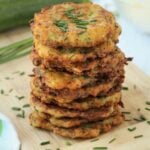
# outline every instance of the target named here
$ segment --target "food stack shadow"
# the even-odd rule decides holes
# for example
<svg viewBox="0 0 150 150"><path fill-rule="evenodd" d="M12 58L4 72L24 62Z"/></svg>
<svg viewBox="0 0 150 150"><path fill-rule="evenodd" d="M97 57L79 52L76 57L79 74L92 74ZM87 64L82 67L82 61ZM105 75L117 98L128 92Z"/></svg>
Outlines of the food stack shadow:
<svg viewBox="0 0 150 150"><path fill-rule="evenodd" d="M48 130L65 137L76 138L83 138L83 139L96 137L105 132L109 131L114 127L119 125L124 121L124 117L120 110L123 105L121 93L121 88L124 81L124 73L125 75L124 66L127 61L123 53L117 45L118 39L121 32L120 26L116 23L115 18L112 14L98 5L90 3L77 4L73 3L64 3L45 8L36 14L31 24L32 33L33 33L34 44L31 56L32 61L35 67L33 70L33 76L31 80L31 89L30 102L33 110L30 116L30 121L32 126Z"/></svg>

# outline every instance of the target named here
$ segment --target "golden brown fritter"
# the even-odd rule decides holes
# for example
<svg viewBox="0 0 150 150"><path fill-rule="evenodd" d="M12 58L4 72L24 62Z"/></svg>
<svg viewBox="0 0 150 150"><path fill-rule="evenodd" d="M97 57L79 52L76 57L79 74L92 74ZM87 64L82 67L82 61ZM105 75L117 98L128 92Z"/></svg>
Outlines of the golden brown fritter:
<svg viewBox="0 0 150 150"><path fill-rule="evenodd" d="M36 88L39 92L41 90L42 91L47 95L49 95L53 97L63 103L63 102L65 98L66 103L68 103L76 99L83 98L85 98L91 96L95 97L101 95L105 95L113 88L117 86L120 86L124 79L125 78L119 77L120 78L116 77L111 80L113 81L98 83L95 85L85 87L73 90L67 89L67 88L59 90L52 89L48 87L45 83L41 83L44 81L41 81L40 77L33 77L31 83L32 90ZM38 90L39 88L40 90Z"/></svg>
<svg viewBox="0 0 150 150"><path fill-rule="evenodd" d="M37 98L32 95L31 94L30 102L33 108L39 112L42 112L50 115L56 118L61 118L65 117L72 118L78 117L80 118L84 118L90 121L92 120L103 119L109 117L115 110L116 106L115 105L109 106L104 107L106 106L104 106L100 108L96 109L97 108L93 109L90 109L83 111L76 110L64 108L60 107L56 105L51 104L47 104L40 101L41 100Z"/></svg>
<svg viewBox="0 0 150 150"><path fill-rule="evenodd" d="M105 10L100 6L92 3L77 4L73 3L62 3L64 4L53 5L55 6L45 8L40 12L36 14L35 14L33 22L31 24L31 28L33 33L34 39L38 40L40 43L54 47L64 46L67 47L92 47L106 41L106 39L110 38L116 42L121 31L119 26L118 25L115 21L115 17L109 12Z"/></svg>
<svg viewBox="0 0 150 150"><path fill-rule="evenodd" d="M55 99L55 96L49 96L45 94L41 91L39 91L36 89L32 89L32 93L35 97L39 98L42 102L50 104L56 104L61 107L72 109L81 110L86 110L92 108L99 108L103 106L109 106L120 102L121 98L121 95L120 88L117 89L117 88L112 91L112 92L107 94L107 96L93 97L88 97L83 99L79 99L71 102L72 103L65 103L65 99L62 104L61 102L60 104L59 100Z"/></svg>
<svg viewBox="0 0 150 150"><path fill-rule="evenodd" d="M102 73L108 71L113 71L118 66L120 66L120 70L123 70L124 66L125 62L126 64L126 59L123 53L119 50L119 49L106 56L102 58L97 58L93 60L88 60L82 63L76 62L78 63L72 63L68 61L69 62L63 61L64 62L57 60L59 59L53 59L55 60L49 59L44 59L40 57L39 56L36 52L32 52L31 57L32 60L34 65L36 66L40 66L42 68L49 69L53 68L54 69L63 70L67 70L65 71L71 72L77 75L89 74L87 73L89 72L93 72L93 71L97 73Z"/></svg>
<svg viewBox="0 0 150 150"><path fill-rule="evenodd" d="M61 47L56 49L56 48L49 47L41 44L37 41L35 39L34 44L33 52L34 51L36 52L39 57L49 60L51 62L56 61L56 60L60 63L66 64L69 63L69 64L79 62L86 62L87 60L91 60L95 59L99 57L100 58L104 57L109 54L116 50L117 49L115 43L111 40L109 40L105 42L100 45L95 47L85 48L65 48Z"/></svg>
<svg viewBox="0 0 150 150"><path fill-rule="evenodd" d="M68 129L57 127L51 124L50 121L47 120L42 118L35 112L33 112L30 116L30 121L32 126L48 130L53 132L57 134L65 137L74 138L80 138L85 139L92 138L96 137L105 132L107 132L111 130L112 128L113 127L121 124L124 120L124 116L121 114L119 114L115 116L109 118L102 121L101 121L94 123L90 123L77 127L70 128Z"/></svg>
<svg viewBox="0 0 150 150"><path fill-rule="evenodd" d="M83 124L93 122L100 121L100 119L95 119L97 120L90 118L92 119L88 120L83 118L77 118L79 117L74 118L70 118L66 117L62 118L56 118L49 115L45 113L43 113L36 111L36 112L39 116L39 117L47 120L50 121L51 124L54 125L58 127L68 128L75 127L79 126ZM119 113L119 109L118 106L116 106L114 112L109 115L108 117L111 117L117 115Z"/></svg>

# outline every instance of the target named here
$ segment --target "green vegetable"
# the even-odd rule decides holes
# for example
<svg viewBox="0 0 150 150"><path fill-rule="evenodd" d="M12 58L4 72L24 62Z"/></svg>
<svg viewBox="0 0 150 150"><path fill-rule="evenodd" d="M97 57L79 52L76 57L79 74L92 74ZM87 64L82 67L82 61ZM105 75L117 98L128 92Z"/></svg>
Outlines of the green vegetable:
<svg viewBox="0 0 150 150"><path fill-rule="evenodd" d="M47 6L60 3L67 2L77 2L75 3L84 2L89 2L89 0L35 0L37 1L33 0L0 0L0 32L5 31L12 28L24 25L28 25L29 20L33 18L34 13L38 11L42 8L46 6Z"/></svg>
<svg viewBox="0 0 150 150"><path fill-rule="evenodd" d="M41 142L40 145L45 145L50 144L50 141L43 141L45 142Z"/></svg>

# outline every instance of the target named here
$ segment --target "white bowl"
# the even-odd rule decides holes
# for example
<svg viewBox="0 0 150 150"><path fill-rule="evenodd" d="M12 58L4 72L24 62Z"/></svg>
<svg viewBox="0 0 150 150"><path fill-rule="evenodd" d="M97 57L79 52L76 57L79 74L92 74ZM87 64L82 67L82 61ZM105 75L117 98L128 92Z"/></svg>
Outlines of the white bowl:
<svg viewBox="0 0 150 150"><path fill-rule="evenodd" d="M115 3L118 10L121 15L122 15L137 26L139 28L143 31L147 33L150 33L150 0L114 0Z"/></svg>

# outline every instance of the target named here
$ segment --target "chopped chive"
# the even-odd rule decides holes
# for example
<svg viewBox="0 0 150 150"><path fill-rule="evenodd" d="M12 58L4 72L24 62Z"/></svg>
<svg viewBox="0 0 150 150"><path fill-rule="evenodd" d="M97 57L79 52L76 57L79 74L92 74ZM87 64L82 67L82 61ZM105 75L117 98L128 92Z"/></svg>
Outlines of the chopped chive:
<svg viewBox="0 0 150 150"><path fill-rule="evenodd" d="M0 92L3 96L4 93L4 90L2 89Z"/></svg>
<svg viewBox="0 0 150 150"><path fill-rule="evenodd" d="M10 93L14 90L12 89L10 89L9 92Z"/></svg>
<svg viewBox="0 0 150 150"><path fill-rule="evenodd" d="M115 138L114 138L108 142L109 144L115 141L117 139Z"/></svg>
<svg viewBox="0 0 150 150"><path fill-rule="evenodd" d="M122 87L122 90L129 90L129 88L127 87Z"/></svg>
<svg viewBox="0 0 150 150"><path fill-rule="evenodd" d="M142 135L136 135L138 136L134 136L134 138L140 138L144 136Z"/></svg>
<svg viewBox="0 0 150 150"><path fill-rule="evenodd" d="M50 144L50 141L43 141L45 142L41 142L40 145L45 145Z"/></svg>
<svg viewBox="0 0 150 150"><path fill-rule="evenodd" d="M136 130L136 127L132 127L134 128L128 128L128 131L132 132L132 131Z"/></svg>
<svg viewBox="0 0 150 150"><path fill-rule="evenodd" d="M94 147L93 150L107 150L109 148L105 147Z"/></svg>
<svg viewBox="0 0 150 150"><path fill-rule="evenodd" d="M20 72L19 75L21 76L25 74L25 72Z"/></svg>
<svg viewBox="0 0 150 150"><path fill-rule="evenodd" d="M133 120L140 122L143 120L137 118L133 118Z"/></svg>
<svg viewBox="0 0 150 150"><path fill-rule="evenodd" d="M145 108L145 110L150 111L150 108Z"/></svg>
<svg viewBox="0 0 150 150"><path fill-rule="evenodd" d="M150 101L148 101L144 102L148 105L150 105Z"/></svg>
<svg viewBox="0 0 150 150"><path fill-rule="evenodd" d="M143 122L144 121L146 120L145 116L141 115L140 118Z"/></svg>
<svg viewBox="0 0 150 150"><path fill-rule="evenodd" d="M62 20L55 20L54 23L56 26L60 28L60 30L64 31L62 32L67 32L68 27L68 23L66 21Z"/></svg>
<svg viewBox="0 0 150 150"><path fill-rule="evenodd" d="M97 138L92 140L89 142L94 142L99 140L99 138Z"/></svg>
<svg viewBox="0 0 150 150"><path fill-rule="evenodd" d="M86 29L87 29L87 27L82 25L76 25L77 28Z"/></svg>
<svg viewBox="0 0 150 150"><path fill-rule="evenodd" d="M20 111L22 109L18 107L12 107L12 110L16 111Z"/></svg>
<svg viewBox="0 0 150 150"><path fill-rule="evenodd" d="M6 80L9 80L11 78L9 77L5 77Z"/></svg>
<svg viewBox="0 0 150 150"><path fill-rule="evenodd" d="M20 100L24 99L26 97L22 96L16 96L17 99Z"/></svg>
<svg viewBox="0 0 150 150"><path fill-rule="evenodd" d="M60 148L55 149L58 150L60 150Z"/></svg>
<svg viewBox="0 0 150 150"><path fill-rule="evenodd" d="M66 145L71 146L73 144L71 143L68 141L67 140Z"/></svg>
<svg viewBox="0 0 150 150"><path fill-rule="evenodd" d="M24 104L22 107L24 108L29 107L30 107L30 104Z"/></svg>
<svg viewBox="0 0 150 150"><path fill-rule="evenodd" d="M125 111L121 113L125 114L131 114L131 112Z"/></svg>
<svg viewBox="0 0 150 150"><path fill-rule="evenodd" d="M150 121L148 121L147 122L150 126Z"/></svg>
<svg viewBox="0 0 150 150"><path fill-rule="evenodd" d="M138 108L137 111L140 111L142 109Z"/></svg>
<svg viewBox="0 0 150 150"><path fill-rule="evenodd" d="M17 114L16 116L21 118L25 118L25 112L26 111L22 110L22 114Z"/></svg>

